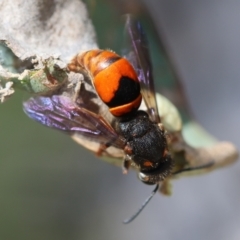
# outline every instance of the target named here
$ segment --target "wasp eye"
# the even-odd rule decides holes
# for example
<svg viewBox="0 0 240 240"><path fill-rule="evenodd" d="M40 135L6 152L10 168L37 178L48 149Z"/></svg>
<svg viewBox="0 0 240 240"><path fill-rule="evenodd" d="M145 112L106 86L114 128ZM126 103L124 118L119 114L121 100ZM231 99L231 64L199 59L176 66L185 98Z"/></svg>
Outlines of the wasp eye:
<svg viewBox="0 0 240 240"><path fill-rule="evenodd" d="M145 174L141 172L138 174L138 178L144 183L148 185L152 185L157 184L152 182L151 183L151 178Z"/></svg>

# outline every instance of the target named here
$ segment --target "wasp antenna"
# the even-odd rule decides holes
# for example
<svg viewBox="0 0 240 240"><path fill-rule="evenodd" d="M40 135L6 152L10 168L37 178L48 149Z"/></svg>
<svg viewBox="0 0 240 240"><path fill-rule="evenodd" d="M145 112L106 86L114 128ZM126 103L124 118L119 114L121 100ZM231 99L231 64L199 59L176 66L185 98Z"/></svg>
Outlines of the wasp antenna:
<svg viewBox="0 0 240 240"><path fill-rule="evenodd" d="M214 165L214 161L211 161L211 162L201 165L193 167L189 167L187 168L181 169L171 174L175 175L179 174L179 173L191 171L204 169L210 167L212 167Z"/></svg>
<svg viewBox="0 0 240 240"><path fill-rule="evenodd" d="M124 224L127 224L131 222L139 215L149 202L158 190L159 188L159 184L156 185L156 186L149 197L147 198L137 212L129 218L123 221Z"/></svg>

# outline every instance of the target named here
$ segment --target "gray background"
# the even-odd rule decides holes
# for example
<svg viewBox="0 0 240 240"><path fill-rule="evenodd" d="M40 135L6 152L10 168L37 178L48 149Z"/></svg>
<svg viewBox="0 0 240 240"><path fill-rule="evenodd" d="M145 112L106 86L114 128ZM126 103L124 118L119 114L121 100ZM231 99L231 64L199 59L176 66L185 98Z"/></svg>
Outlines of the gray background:
<svg viewBox="0 0 240 240"><path fill-rule="evenodd" d="M225 239L238 240L240 236L240 167L238 162L230 167L199 177L185 178L174 182L173 197L165 197L157 194L149 205L136 221L127 226L121 225L121 220L132 214L153 188L141 184L137 179L134 171L123 177L120 169L100 161L90 153L80 147L63 134L43 127L28 119L21 110L21 102L28 97L21 92L0 107L0 235L1 239L97 239L205 239ZM161 23L178 67L183 78L187 95L196 118L209 132L221 140L230 140L240 148L239 132L240 112L239 108L240 72L240 13L240 2L223 0L215 1L170 1L147 0L156 23Z"/></svg>

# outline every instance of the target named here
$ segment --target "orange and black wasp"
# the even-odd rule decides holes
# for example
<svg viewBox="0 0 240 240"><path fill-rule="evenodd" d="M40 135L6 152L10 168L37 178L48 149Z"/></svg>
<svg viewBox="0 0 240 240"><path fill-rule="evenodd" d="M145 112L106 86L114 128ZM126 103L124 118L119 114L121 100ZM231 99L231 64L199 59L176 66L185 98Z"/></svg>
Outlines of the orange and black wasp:
<svg viewBox="0 0 240 240"><path fill-rule="evenodd" d="M76 100L68 96L62 94L49 97L40 96L32 98L24 103L24 111L31 118L49 127L64 131L73 134L77 133L86 139L93 142L99 143L99 148L98 153L100 154L110 147L114 147L123 150L124 154L123 163L123 171L126 173L129 167L133 164L137 167L139 179L144 183L156 186L149 198L144 203L137 213L129 219L123 222L127 223L132 221L143 209L157 191L161 182L172 173L173 161L169 153L166 135L159 113L155 96L154 82L152 72L152 67L146 37L141 25L139 22L134 20L131 16L127 16L126 21L126 31L131 43L132 52L123 58L112 51L95 49L78 54L68 65L69 72L85 72L90 79L98 97L107 106L114 119L110 122L97 112L88 109L87 103L81 102L81 104ZM147 111L138 110L142 100L142 98L147 107ZM81 98L81 94L77 97Z"/></svg>

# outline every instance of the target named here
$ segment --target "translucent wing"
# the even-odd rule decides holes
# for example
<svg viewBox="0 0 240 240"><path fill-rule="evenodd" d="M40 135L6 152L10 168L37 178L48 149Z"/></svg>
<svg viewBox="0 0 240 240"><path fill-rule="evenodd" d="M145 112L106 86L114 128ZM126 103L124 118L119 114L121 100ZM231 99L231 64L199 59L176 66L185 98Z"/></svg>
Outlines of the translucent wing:
<svg viewBox="0 0 240 240"><path fill-rule="evenodd" d="M132 50L127 57L134 67L138 74L139 80L141 85L141 89L143 97L148 109L149 116L153 122L160 122L160 118L158 113L156 99L155 100L154 80L153 82L152 67L148 47L147 40L140 23L132 18L131 15L126 15L126 23L125 28L126 34L129 39Z"/></svg>
<svg viewBox="0 0 240 240"><path fill-rule="evenodd" d="M23 104L24 111L29 117L37 121L46 126L60 130L66 132L70 134L77 133L93 141L104 144L114 146L118 148L123 148L124 142L110 125L100 116L82 107L78 107L71 99L65 96L59 96L55 95L51 97L41 97L41 96L32 98Z"/></svg>

